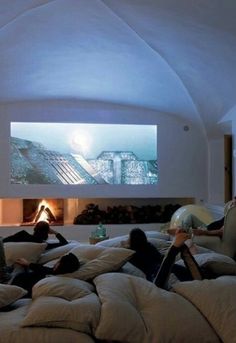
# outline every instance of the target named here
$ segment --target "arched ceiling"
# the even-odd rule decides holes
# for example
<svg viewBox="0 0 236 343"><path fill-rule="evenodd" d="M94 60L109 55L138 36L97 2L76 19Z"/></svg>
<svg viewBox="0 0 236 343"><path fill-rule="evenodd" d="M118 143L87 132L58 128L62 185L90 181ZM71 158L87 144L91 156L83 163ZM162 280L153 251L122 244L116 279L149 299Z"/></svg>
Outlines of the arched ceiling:
<svg viewBox="0 0 236 343"><path fill-rule="evenodd" d="M64 99L95 101L144 107L186 118L203 124L208 135L213 137L221 132L220 120L236 106L236 23L235 19L236 5L235 0L65 0L0 0L0 102Z"/></svg>

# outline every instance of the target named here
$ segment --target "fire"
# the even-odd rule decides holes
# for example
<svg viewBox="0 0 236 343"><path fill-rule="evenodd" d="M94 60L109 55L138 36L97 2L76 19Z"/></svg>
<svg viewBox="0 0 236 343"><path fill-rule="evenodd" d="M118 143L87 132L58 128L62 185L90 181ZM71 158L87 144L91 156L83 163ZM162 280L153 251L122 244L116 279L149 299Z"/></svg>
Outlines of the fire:
<svg viewBox="0 0 236 343"><path fill-rule="evenodd" d="M36 214L33 220L33 222L37 223L37 222L41 221L45 221L49 223L53 222L51 221L56 221L56 218L54 214L53 213L53 207L50 205L51 204L44 199L39 203L36 213Z"/></svg>

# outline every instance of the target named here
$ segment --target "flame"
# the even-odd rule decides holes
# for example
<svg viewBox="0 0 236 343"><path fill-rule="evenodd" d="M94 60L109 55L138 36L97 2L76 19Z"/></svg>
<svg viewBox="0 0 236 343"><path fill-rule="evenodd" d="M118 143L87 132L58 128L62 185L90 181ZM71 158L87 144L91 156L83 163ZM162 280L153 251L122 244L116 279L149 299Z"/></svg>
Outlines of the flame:
<svg viewBox="0 0 236 343"><path fill-rule="evenodd" d="M47 209L48 207L54 216L53 206L51 206L49 202L44 199L39 203L37 210L37 212L34 218L33 222L45 221L49 223L51 222L49 214L45 211L46 207ZM38 215L42 206L44 206L44 210L42 212L41 210L40 216L37 218Z"/></svg>

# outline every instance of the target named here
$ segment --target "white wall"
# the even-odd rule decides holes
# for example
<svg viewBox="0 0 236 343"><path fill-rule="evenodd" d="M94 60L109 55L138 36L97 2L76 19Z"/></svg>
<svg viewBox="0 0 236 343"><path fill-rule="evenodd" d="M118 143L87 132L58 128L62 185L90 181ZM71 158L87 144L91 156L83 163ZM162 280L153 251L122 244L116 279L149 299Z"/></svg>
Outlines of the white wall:
<svg viewBox="0 0 236 343"><path fill-rule="evenodd" d="M236 195L236 117L233 121L232 125L233 141L233 159L232 163L233 167L233 195Z"/></svg>
<svg viewBox="0 0 236 343"><path fill-rule="evenodd" d="M213 139L209 141L209 169L208 167L209 175L208 173L209 181L208 185L209 187L209 193L208 202L215 204L224 204L224 137L223 137L219 139Z"/></svg>
<svg viewBox="0 0 236 343"><path fill-rule="evenodd" d="M190 197L207 201L207 145L206 138L201 128L192 123L184 121L176 117L144 109L137 109L133 107L125 107L95 103L55 101L46 102L18 103L0 107L0 119L1 123L0 134L0 164L1 168L0 179L0 197L19 198L48 197L90 198L95 197L106 198L113 197L124 198L141 197L145 198L170 197ZM158 124L158 150L159 180L158 185L139 186L115 185L84 185L78 186L66 185L11 185L9 181L9 148L10 121L59 122L126 123L135 124ZM185 125L189 125L189 131L184 130Z"/></svg>

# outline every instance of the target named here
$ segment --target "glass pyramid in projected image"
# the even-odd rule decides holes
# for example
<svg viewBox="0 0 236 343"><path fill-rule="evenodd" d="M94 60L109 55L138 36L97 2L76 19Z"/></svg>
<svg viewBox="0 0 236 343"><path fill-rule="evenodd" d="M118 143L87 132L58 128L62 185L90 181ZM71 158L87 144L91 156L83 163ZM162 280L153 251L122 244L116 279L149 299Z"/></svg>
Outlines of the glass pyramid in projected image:
<svg viewBox="0 0 236 343"><path fill-rule="evenodd" d="M157 161L147 161L139 160L133 152L125 151L102 151L96 159L86 159L80 154L61 153L57 151L47 150L42 144L27 140L11 137L11 183L16 184L109 184L157 184Z"/></svg>

